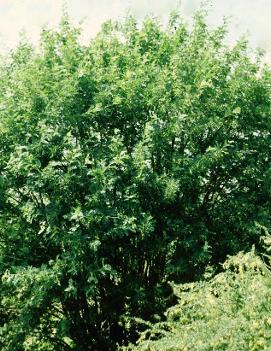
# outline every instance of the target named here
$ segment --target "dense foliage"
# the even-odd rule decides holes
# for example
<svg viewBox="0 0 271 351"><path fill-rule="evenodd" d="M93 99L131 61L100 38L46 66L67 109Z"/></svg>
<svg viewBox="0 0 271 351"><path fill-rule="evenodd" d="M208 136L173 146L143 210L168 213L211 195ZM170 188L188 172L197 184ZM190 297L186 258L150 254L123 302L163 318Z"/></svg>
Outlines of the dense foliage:
<svg viewBox="0 0 271 351"><path fill-rule="evenodd" d="M176 293L179 298L179 304L168 310L166 322L156 324L142 334L137 347L130 346L125 350L156 351L237 351L267 351L271 349L271 278L270 271L260 259L253 252L246 254L240 254L227 260L224 265L225 272L218 274L208 282L189 283L176 286Z"/></svg>
<svg viewBox="0 0 271 351"><path fill-rule="evenodd" d="M205 24L204 12L196 15L191 28L175 15L171 17L167 28L162 28L156 19L146 19L140 27L131 17L122 23L106 22L100 32L86 47L79 42L80 31L70 25L65 15L58 31L43 30L38 49L24 41L7 57L2 58L0 70L0 238L0 348L4 351L114 350L117 345L136 340L140 326L129 322L130 318L141 318L152 321L163 317L162 313L174 300L168 281L188 282L200 278L207 266L215 267L230 254L248 250L253 243L258 247L263 228L270 228L270 71L260 63L260 58L251 59L245 41L241 40L232 49L224 44L226 25L210 31Z"/></svg>

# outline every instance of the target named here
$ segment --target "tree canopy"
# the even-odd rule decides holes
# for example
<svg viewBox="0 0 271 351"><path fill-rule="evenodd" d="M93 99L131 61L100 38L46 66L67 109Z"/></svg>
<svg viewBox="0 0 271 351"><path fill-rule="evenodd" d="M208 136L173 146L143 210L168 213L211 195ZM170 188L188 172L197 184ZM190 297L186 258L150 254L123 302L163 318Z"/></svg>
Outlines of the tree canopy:
<svg viewBox="0 0 271 351"><path fill-rule="evenodd" d="M112 350L137 338L140 326L133 322L137 317L152 321L163 318L163 311L173 303L170 281L185 283L201 278L207 267L217 269L229 254L250 250L252 243L260 250L259 239L264 228L270 228L270 126L270 99L271 79L269 67L263 65L259 56L252 58L244 39L231 48L225 42L227 26L211 29L206 25L204 10L195 15L191 28L176 13L171 16L167 26L162 26L157 19L149 18L139 25L131 16L122 22L106 22L97 36L86 45L80 43L80 29L74 28L64 15L58 30L43 29L38 48L23 40L9 55L1 58L0 76L0 346L3 351L62 351Z"/></svg>

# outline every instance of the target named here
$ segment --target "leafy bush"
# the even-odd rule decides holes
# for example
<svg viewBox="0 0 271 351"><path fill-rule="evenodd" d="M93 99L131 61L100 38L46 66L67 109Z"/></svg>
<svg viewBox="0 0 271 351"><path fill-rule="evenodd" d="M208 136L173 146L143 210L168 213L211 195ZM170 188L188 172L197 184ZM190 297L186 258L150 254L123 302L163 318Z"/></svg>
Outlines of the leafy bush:
<svg viewBox="0 0 271 351"><path fill-rule="evenodd" d="M130 346L124 350L157 351L221 351L225 350L230 351L254 351L271 350L271 273L264 263L252 252L246 254L241 253L228 259L223 266L225 271L217 275L208 282L189 283L175 286L176 292L179 298L179 303L168 310L166 314L167 318L166 322L156 324L142 334L137 347Z"/></svg>
<svg viewBox="0 0 271 351"><path fill-rule="evenodd" d="M171 290L167 282L172 279L183 282L199 278L207 265L215 265L225 259L226 255L250 248L263 233L254 223L270 228L270 71L260 63L260 57L252 62L245 41L239 41L232 49L224 44L225 26L212 30L206 27L204 12L195 15L192 29L174 14L167 28L162 28L157 20L148 18L139 27L131 17L122 23L106 22L100 33L86 46L79 44L79 29L72 27L65 15L57 31L43 30L38 49L24 41L6 57L2 58L0 70L0 276L0 346L2 351L41 350L110 350L137 338L137 328L127 328L123 320L130 316L154 321L170 303Z"/></svg>

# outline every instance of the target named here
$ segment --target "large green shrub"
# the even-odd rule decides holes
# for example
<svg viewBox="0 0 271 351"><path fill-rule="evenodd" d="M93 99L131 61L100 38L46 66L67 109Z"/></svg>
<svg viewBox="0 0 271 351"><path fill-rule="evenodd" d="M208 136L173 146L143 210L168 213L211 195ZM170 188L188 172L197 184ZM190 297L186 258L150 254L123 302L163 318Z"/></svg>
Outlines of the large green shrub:
<svg viewBox="0 0 271 351"><path fill-rule="evenodd" d="M214 30L207 29L203 13L197 13L191 29L175 15L171 17L168 27L163 29L155 19L146 19L140 27L131 17L122 23L107 22L97 36L86 46L79 44L79 29L73 29L65 15L58 31L43 30L38 49L23 41L8 57L2 58L0 72L0 273L2 277L0 291L0 348L4 351L37 350L109 350L136 337L136 332L121 321L129 316L153 320L167 307L170 290L167 280L190 281L199 277L207 265L215 265L229 254L248 249L253 243L257 244L261 234L254 222L270 227L270 71L257 59L253 62L248 53L246 42L241 40L232 49L224 44L225 26Z"/></svg>

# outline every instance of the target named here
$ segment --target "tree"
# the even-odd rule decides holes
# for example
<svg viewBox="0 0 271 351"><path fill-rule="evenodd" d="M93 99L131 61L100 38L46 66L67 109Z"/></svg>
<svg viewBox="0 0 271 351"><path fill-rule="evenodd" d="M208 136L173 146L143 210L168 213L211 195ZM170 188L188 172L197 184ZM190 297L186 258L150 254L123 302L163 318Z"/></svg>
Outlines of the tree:
<svg viewBox="0 0 271 351"><path fill-rule="evenodd" d="M127 325L128 316L153 319L165 309L171 292L167 282L172 279L184 282L199 278L207 265L214 265L224 260L226 255L249 249L252 243L257 245L261 232L255 222L270 229L270 69L262 65L259 56L253 62L243 39L232 48L224 44L226 25L213 30L206 26L204 12L198 12L191 30L177 15L172 15L168 27L164 29L156 19L148 18L140 27L132 17L121 23L106 22L100 33L86 47L79 42L80 30L71 26L67 17L63 17L58 31L43 30L38 50L24 41L7 57L2 60L0 78L0 190L1 194L0 217L1 242L0 246L1 296L1 311L0 344L3 351L36 350L110 350L136 337L136 331Z"/></svg>

